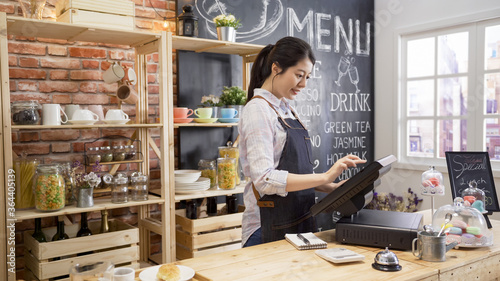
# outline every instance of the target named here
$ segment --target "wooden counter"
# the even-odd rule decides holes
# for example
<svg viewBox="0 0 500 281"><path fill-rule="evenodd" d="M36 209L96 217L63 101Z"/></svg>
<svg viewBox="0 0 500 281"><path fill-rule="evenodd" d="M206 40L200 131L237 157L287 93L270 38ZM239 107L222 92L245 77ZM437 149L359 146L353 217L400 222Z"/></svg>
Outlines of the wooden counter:
<svg viewBox="0 0 500 281"><path fill-rule="evenodd" d="M401 251L393 250L399 259L402 270L397 272L384 272L373 269L371 265L377 253L383 249L350 245L341 245L335 242L335 229L318 233L317 236L328 242L328 248L343 247L364 255L366 260L359 262L337 264L331 263L317 256L313 250L298 251L290 244L284 240L217 254L175 262L195 269L196 274L194 280L343 280L453 280L491 280L500 277L500 221L491 220L494 234L494 246L482 248L467 248L453 249L446 253L446 262L428 262L418 259L409 251ZM424 223L430 223L428 214L424 219Z"/></svg>

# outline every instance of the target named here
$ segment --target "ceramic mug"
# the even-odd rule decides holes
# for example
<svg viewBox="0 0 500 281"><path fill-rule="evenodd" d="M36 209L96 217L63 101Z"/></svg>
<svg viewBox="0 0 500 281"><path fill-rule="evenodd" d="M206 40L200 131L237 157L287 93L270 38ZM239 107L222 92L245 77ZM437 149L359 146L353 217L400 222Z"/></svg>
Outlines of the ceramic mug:
<svg viewBox="0 0 500 281"><path fill-rule="evenodd" d="M77 105L69 104L65 106L65 111L69 120L73 120L73 115L75 111L80 109L80 105Z"/></svg>
<svg viewBox="0 0 500 281"><path fill-rule="evenodd" d="M116 92L117 97L122 101L129 104L136 104L138 99L138 96L136 92L132 86L128 85L123 85L119 86Z"/></svg>
<svg viewBox="0 0 500 281"><path fill-rule="evenodd" d="M137 77L135 72L133 68L127 67L126 67L124 71L125 73L124 77L122 80L123 83L129 85L136 85L137 81Z"/></svg>
<svg viewBox="0 0 500 281"><path fill-rule="evenodd" d="M119 109L111 109L107 111L105 118L107 120L128 120L129 118L129 116L121 110Z"/></svg>
<svg viewBox="0 0 500 281"><path fill-rule="evenodd" d="M125 71L124 70L119 64L115 62L104 72L103 77L104 82L108 83L108 84L112 83L117 82L122 79L125 75Z"/></svg>
<svg viewBox="0 0 500 281"><path fill-rule="evenodd" d="M68 121L68 117L60 105L61 104L43 104L42 107L42 124L45 125L61 125L61 123L65 123ZM61 117L61 112L64 116L64 121Z"/></svg>
<svg viewBox="0 0 500 281"><path fill-rule="evenodd" d="M221 117L224 118L230 119L235 118L238 113L238 111L236 109L232 108L222 108L221 111Z"/></svg>
<svg viewBox="0 0 500 281"><path fill-rule="evenodd" d="M186 107L175 107L174 110L174 118L179 119L183 119L188 118L194 113L193 110Z"/></svg>
<svg viewBox="0 0 500 281"><path fill-rule="evenodd" d="M133 268L127 267L121 267L119 268L115 268L114 271L113 278L114 276L114 281L134 281L135 279L135 271Z"/></svg>
<svg viewBox="0 0 500 281"><path fill-rule="evenodd" d="M211 118L212 114L212 108L199 108L195 110L194 109L194 113L198 118L203 119L207 119Z"/></svg>
<svg viewBox="0 0 500 281"><path fill-rule="evenodd" d="M103 109L102 105L89 105L87 109L98 115L99 119L100 120L104 120L104 116Z"/></svg>
<svg viewBox="0 0 500 281"><path fill-rule="evenodd" d="M78 109L80 110L76 110L73 114L73 119L70 120L89 120L98 121L99 119L98 115L89 110L85 109Z"/></svg>

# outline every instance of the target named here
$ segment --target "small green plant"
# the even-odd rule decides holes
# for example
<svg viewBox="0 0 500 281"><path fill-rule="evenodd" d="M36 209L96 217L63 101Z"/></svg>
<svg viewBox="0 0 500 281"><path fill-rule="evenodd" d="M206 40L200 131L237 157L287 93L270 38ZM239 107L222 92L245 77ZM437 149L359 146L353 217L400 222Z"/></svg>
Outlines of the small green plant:
<svg viewBox="0 0 500 281"><path fill-rule="evenodd" d="M221 14L214 18L213 20L216 25L216 27L233 27L236 31L241 25L240 20L235 18L234 16L230 14L228 15Z"/></svg>
<svg viewBox="0 0 500 281"><path fill-rule="evenodd" d="M224 86L223 92L221 96L220 97L220 101L225 105L243 105L245 104L247 99L246 95L246 91L237 86L234 86L230 87Z"/></svg>
<svg viewBox="0 0 500 281"><path fill-rule="evenodd" d="M214 95L210 95L206 96L202 96L201 102L201 106L206 107L219 107L224 105L220 100L220 98Z"/></svg>

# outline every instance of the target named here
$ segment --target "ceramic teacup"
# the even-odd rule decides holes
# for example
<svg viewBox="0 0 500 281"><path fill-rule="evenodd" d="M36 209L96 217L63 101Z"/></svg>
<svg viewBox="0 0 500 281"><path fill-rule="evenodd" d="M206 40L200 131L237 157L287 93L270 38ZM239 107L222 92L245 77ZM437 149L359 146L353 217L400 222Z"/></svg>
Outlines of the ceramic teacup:
<svg viewBox="0 0 500 281"><path fill-rule="evenodd" d="M235 118L238 113L238 111L236 109L232 108L222 108L221 111L221 117L224 118L230 119L231 118Z"/></svg>
<svg viewBox="0 0 500 281"><path fill-rule="evenodd" d="M175 108L174 109L174 118L179 119L189 118L189 116L193 114L193 110L186 107L177 107Z"/></svg>
<svg viewBox="0 0 500 281"><path fill-rule="evenodd" d="M98 115L89 110L85 109L79 109L74 112L71 120L91 120L98 121L99 119Z"/></svg>
<svg viewBox="0 0 500 281"><path fill-rule="evenodd" d="M202 119L206 119L211 118L212 114L212 108L199 108L194 111L194 112L197 117Z"/></svg>
<svg viewBox="0 0 500 281"><path fill-rule="evenodd" d="M69 104L65 106L65 111L67 115L69 120L73 120L73 115L75 111L80 109L80 107L79 105Z"/></svg>
<svg viewBox="0 0 500 281"><path fill-rule="evenodd" d="M121 110L119 109L111 109L107 111L105 118L107 120L125 120L129 119L129 116Z"/></svg>
<svg viewBox="0 0 500 281"><path fill-rule="evenodd" d="M107 83L112 83L116 82L120 80L125 77L125 72L123 68L117 63L115 62L104 72L103 76L103 80Z"/></svg>
<svg viewBox="0 0 500 281"><path fill-rule="evenodd" d="M120 267L114 269L114 275L113 273L114 279L114 281L134 281L135 279L135 271L133 268L127 267Z"/></svg>

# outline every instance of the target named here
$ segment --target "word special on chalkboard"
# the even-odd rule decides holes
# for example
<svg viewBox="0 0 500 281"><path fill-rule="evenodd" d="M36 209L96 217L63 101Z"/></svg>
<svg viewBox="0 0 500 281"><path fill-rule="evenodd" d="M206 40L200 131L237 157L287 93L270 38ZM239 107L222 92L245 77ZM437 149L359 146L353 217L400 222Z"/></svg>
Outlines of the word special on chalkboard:
<svg viewBox="0 0 500 281"><path fill-rule="evenodd" d="M461 197L462 192L469 187L469 182L474 181L477 183L477 188L479 188L485 192L485 209L490 212L496 212L500 211L499 205L490 163L488 152L445 152L449 175L450 178L451 190L453 198L457 197Z"/></svg>

